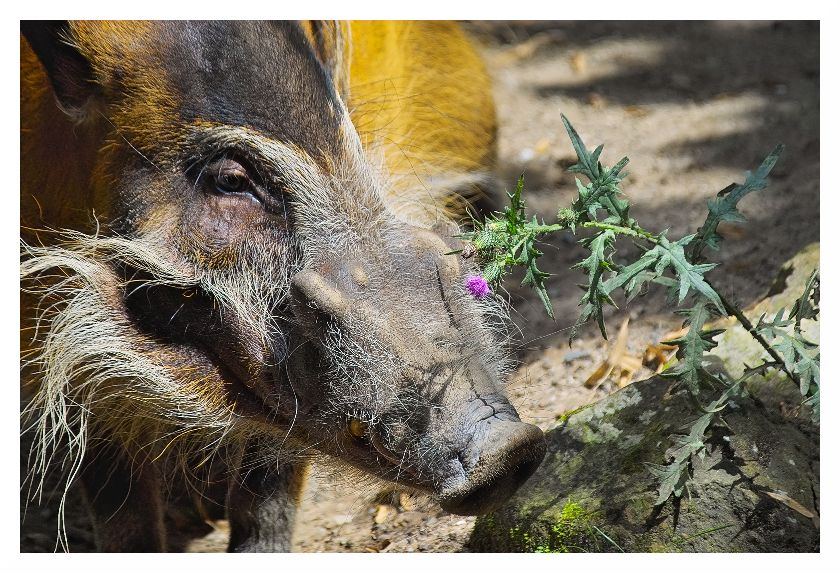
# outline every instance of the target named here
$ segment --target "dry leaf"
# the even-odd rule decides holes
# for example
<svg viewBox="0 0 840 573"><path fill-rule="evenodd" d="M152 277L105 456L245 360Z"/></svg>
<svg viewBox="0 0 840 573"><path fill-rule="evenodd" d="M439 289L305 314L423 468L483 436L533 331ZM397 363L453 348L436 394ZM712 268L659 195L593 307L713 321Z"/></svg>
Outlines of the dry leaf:
<svg viewBox="0 0 840 573"><path fill-rule="evenodd" d="M816 528L819 528L819 516L805 507L797 501L784 493L780 493L765 491L764 493L768 496L780 502L791 509L812 520Z"/></svg>
<svg viewBox="0 0 840 573"><path fill-rule="evenodd" d="M665 369L665 365L672 359L678 349L678 347L659 343L661 344L651 344L646 347L642 360L642 364L659 374Z"/></svg>
<svg viewBox="0 0 840 573"><path fill-rule="evenodd" d="M631 381L636 372L642 368L642 361L639 357L629 354L624 354L621 358L619 365L620 376L616 383L619 389L626 387Z"/></svg>
<svg viewBox="0 0 840 573"><path fill-rule="evenodd" d="M587 379L584 383L584 386L588 388L597 388L609 374L611 370L611 367L607 361L603 361L598 367Z"/></svg>
<svg viewBox="0 0 840 573"><path fill-rule="evenodd" d="M596 389L610 376L615 376L618 387L622 388L629 384L635 374L642 366L642 359L627 353L627 343L629 336L629 318L626 318L622 324L618 334L614 340L613 345L607 357L589 377L584 383L585 387Z"/></svg>

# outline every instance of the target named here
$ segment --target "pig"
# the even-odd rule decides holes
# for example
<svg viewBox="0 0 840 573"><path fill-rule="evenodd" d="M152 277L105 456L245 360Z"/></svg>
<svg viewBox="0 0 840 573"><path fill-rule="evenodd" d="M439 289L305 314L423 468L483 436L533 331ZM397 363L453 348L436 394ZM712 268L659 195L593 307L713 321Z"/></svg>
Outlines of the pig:
<svg viewBox="0 0 840 573"><path fill-rule="evenodd" d="M92 516L98 550L107 551L170 551L168 505L179 490L218 500L231 525L229 551L289 551L295 513L309 463L320 456L431 497L450 513L484 514L511 496L541 462L546 448L541 430L521 420L503 391L510 368L508 306L500 296L474 297L464 286L476 263L452 253L463 247L455 218L468 195L488 181L495 145L495 120L489 79L476 51L455 23L435 22L21 22L22 428L32 438L27 480L36 494L50 469L60 467L65 491L78 482ZM207 486L219 476L225 486L221 497Z"/></svg>

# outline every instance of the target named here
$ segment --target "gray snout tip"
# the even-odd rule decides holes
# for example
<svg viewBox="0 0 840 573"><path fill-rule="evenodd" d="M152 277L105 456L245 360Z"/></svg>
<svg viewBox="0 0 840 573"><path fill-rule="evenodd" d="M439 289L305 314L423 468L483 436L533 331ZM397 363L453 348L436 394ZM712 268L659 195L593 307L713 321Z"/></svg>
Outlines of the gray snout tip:
<svg viewBox="0 0 840 573"><path fill-rule="evenodd" d="M440 493L439 499L442 509L460 515L480 515L493 510L509 499L533 474L542 462L546 452L546 445L543 432L535 426L520 422L498 421L493 423L483 438L472 446L463 458L477 460L469 467L465 467L465 479L459 484Z"/></svg>

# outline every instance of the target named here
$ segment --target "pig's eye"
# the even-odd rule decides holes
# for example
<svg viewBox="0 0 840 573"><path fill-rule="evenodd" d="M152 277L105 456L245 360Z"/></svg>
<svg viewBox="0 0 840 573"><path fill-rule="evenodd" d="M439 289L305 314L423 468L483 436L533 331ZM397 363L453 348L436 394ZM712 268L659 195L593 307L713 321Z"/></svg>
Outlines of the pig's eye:
<svg viewBox="0 0 840 573"><path fill-rule="evenodd" d="M251 191L252 183L244 167L235 161L226 159L222 161L217 165L211 167L211 173L213 177L214 186L216 191L226 194L239 193L245 193Z"/></svg>
<svg viewBox="0 0 840 573"><path fill-rule="evenodd" d="M368 424L355 417L351 417L348 421L348 429L351 434L352 435L357 438L363 438L367 434L368 428Z"/></svg>

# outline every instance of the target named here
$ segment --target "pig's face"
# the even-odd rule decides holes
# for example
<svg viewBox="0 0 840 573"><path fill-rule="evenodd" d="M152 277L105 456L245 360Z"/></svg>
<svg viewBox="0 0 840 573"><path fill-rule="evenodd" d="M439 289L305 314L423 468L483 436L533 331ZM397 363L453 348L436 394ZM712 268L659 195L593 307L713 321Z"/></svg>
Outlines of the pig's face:
<svg viewBox="0 0 840 573"><path fill-rule="evenodd" d="M431 229L430 221L405 221L385 195L385 175L372 168L337 90L327 62L296 25L160 23L135 30L84 24L73 31L95 90L83 100L75 83L67 85L69 103L95 110L109 135L96 163L100 192L110 196L110 224L120 237L85 239L85 254L108 264L93 280L108 284L109 306L120 322L117 327L170 384L157 379L144 390L158 409L154 415L164 424L223 426L223 437L272 436L285 447L315 448L382 477L434 493L449 511L480 513L510 495L536 468L544 453L542 432L521 422L502 392L504 311L494 302L473 299L462 286L467 273L460 258L449 254L457 227ZM116 391L110 399L132 399Z"/></svg>
<svg viewBox="0 0 840 573"><path fill-rule="evenodd" d="M466 275L459 258L445 254L453 248L434 232L400 224L384 224L375 240L361 241L345 251L318 258L292 278L293 337L301 339L286 361L286 374L298 397L299 414L315 425L306 429L312 443L360 468L436 494L445 508L458 513L478 513L507 498L536 468L544 454L543 434L535 427L522 423L501 389L504 370L500 336L506 325L504 312L495 302L475 300L463 287Z"/></svg>

